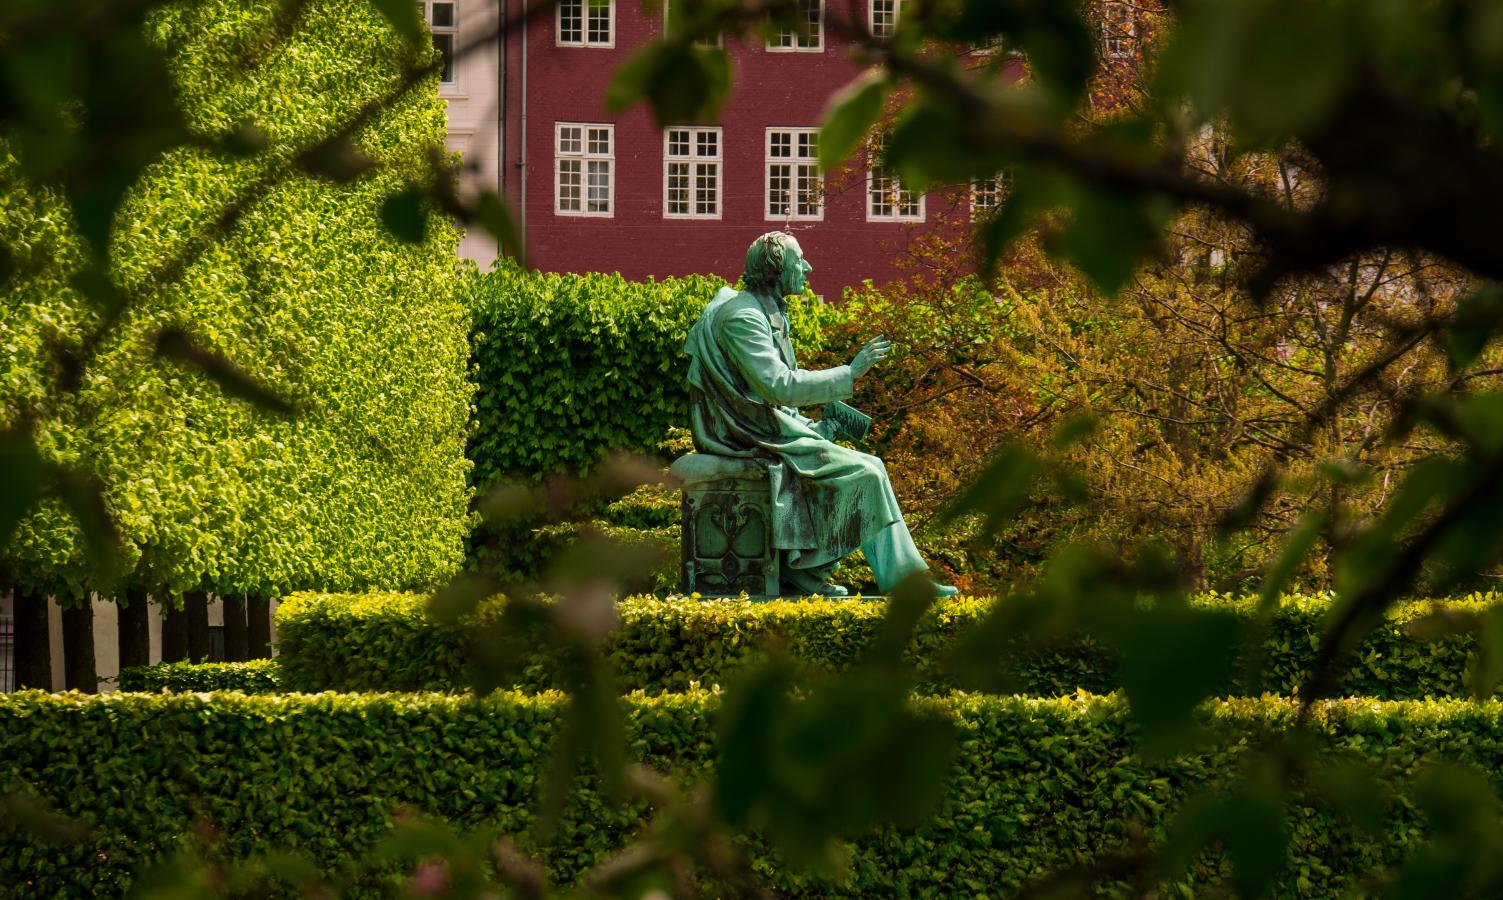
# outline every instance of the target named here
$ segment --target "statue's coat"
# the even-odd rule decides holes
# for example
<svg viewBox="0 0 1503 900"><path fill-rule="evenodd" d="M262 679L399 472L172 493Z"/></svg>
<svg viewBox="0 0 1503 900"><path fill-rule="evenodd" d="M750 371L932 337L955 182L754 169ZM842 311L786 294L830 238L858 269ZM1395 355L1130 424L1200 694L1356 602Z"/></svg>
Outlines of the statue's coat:
<svg viewBox="0 0 1503 900"><path fill-rule="evenodd" d="M691 429L699 453L764 459L772 488L774 546L786 551L788 565L807 570L832 565L902 517L882 460L831 442L829 425L802 417L797 408L850 398L854 379L848 364L817 372L798 369L785 310L776 300L722 287L688 335Z"/></svg>

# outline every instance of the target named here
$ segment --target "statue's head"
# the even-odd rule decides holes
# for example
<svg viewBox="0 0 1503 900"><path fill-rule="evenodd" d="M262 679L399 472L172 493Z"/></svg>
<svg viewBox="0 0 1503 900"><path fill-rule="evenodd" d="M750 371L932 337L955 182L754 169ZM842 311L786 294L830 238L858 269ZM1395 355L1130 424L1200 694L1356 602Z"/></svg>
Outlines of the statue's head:
<svg viewBox="0 0 1503 900"><path fill-rule="evenodd" d="M757 238L749 247L746 258L746 266L742 279L745 289L755 292L771 293L780 297L795 294L800 294L805 290L807 273L812 272L812 267L805 259L797 239L784 232L769 232Z"/></svg>

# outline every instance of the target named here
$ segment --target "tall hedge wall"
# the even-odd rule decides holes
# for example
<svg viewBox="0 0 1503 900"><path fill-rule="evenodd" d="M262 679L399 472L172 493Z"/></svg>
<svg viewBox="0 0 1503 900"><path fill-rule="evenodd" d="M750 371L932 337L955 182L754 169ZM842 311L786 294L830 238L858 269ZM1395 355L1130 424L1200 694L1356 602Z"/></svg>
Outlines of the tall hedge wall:
<svg viewBox="0 0 1503 900"><path fill-rule="evenodd" d="M52 340L75 337L94 314L68 281L80 262L79 244L60 199L18 179L13 158L0 149L0 242L23 251L4 301L0 428L25 411L38 412L43 452L99 476L122 536L124 561L147 588L265 594L318 586L334 589L432 585L458 569L468 528L465 433L472 390L466 379L468 322L455 255L457 228L434 216L421 244L399 243L382 229L382 199L423 174L428 147L442 143L447 124L435 83L424 84L357 134L357 145L382 167L343 186L290 168L290 149L307 145L394 85L403 53L400 41L366 0L316 0L304 10L290 39L251 67L234 64L263 40L283 5L272 0L213 0L173 7L151 21L151 38L170 50L174 85L193 131L215 140L243 121L264 129L273 149L252 158L231 158L203 149L177 149L148 171L119 213L110 248L114 279L149 296L107 345L76 399L59 398ZM28 519L0 557L0 574L13 583L76 594L90 587L79 531L61 507L49 505ZM176 323L299 405L295 419L277 419L231 398L201 376L152 357L153 335ZM165 292L147 292L148 279L243 188L269 171L285 176Z"/></svg>
<svg viewBox="0 0 1503 900"><path fill-rule="evenodd" d="M683 598L632 597L620 603L621 627L608 638L607 651L624 690L660 693L725 683L732 672L776 646L816 672L847 669L874 639L886 606L881 601L707 601ZM470 683L467 625L438 625L425 615L426 597L412 594L306 594L291 596L278 607L277 620L282 683L288 690L458 690ZM1468 677L1476 638L1460 634L1429 642L1410 634L1407 624L1434 607L1430 600L1404 605L1357 648L1340 688L1343 695L1392 700L1469 696ZM1080 642L1050 647L999 645L996 655L1016 669L1018 693L1057 697L1081 690L1106 693L1116 686L1116 659L1098 644ZM1327 597L1286 597L1272 624L1264 649L1264 681L1255 689L1242 681L1240 668L1221 693L1292 693L1308 671L1330 602ZM943 601L919 624L910 653L924 692L948 692L957 686L944 664L948 644L984 617L996 599L962 597ZM541 649L521 666L520 689L537 690L551 687L556 669L549 652ZM1254 602L1212 595L1196 601L1253 616ZM1447 605L1483 608L1500 602L1494 594L1447 601Z"/></svg>
<svg viewBox="0 0 1503 900"><path fill-rule="evenodd" d="M474 325L472 348L477 393L475 429L469 446L477 484L552 474L585 472L612 450L651 452L671 425L687 426L687 360L682 349L689 329L724 281L707 275L632 283L618 275L536 273L507 262L473 280L470 301Z"/></svg>
<svg viewBox="0 0 1503 900"><path fill-rule="evenodd" d="M0 883L15 883L23 896L122 895L138 865L170 852L207 822L223 841L213 852L234 860L283 849L305 855L330 877L346 874L391 827L392 811L404 805L466 827L490 824L512 834L527 828L559 721L560 696L333 695L53 695L25 692L0 698L0 784L26 783L58 811L80 819L94 830L79 844L45 844L25 831L0 831ZM957 724L961 745L937 816L914 831L882 828L852 844L849 879L838 884L792 869L753 840L754 868L769 889L791 896L874 897L1007 893L1032 878L1121 846L1132 821L1154 839L1187 796L1236 774L1239 748L1292 722L1293 703L1270 698L1209 704L1202 715L1213 737L1191 753L1153 763L1139 757L1123 704L1112 698L1078 697L1053 700L958 696L919 702L920 707ZM1466 763L1503 788L1503 705L1459 702L1381 703L1365 699L1321 704L1312 726L1331 739L1331 754L1372 764L1391 799L1381 828L1361 832L1314 793L1302 791L1285 816L1291 851L1276 896L1329 897L1414 852L1429 836L1429 826L1414 803L1414 781L1431 760ZM712 722L718 696L697 692L625 701L633 756L662 771L701 777L713 769ZM554 877L566 883L624 842L649 811L609 801L593 780L583 779L571 793L558 842L541 852ZM1224 860L1207 854L1179 884L1164 886L1164 896L1202 896L1229 880ZM392 869L361 875L343 896L378 896L400 876Z"/></svg>

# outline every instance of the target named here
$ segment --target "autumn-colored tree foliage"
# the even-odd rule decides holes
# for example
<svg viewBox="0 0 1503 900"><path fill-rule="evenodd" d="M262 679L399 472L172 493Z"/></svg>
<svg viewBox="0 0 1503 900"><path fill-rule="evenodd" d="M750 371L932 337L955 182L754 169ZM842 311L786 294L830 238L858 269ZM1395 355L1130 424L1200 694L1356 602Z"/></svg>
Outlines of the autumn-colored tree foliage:
<svg viewBox="0 0 1503 900"><path fill-rule="evenodd" d="M1450 312L1471 282L1457 271L1417 255L1391 252L1356 257L1322 272L1284 282L1269 296L1257 299L1244 288L1243 267L1257 255L1249 235L1236 226L1192 211L1174 220L1163 250L1115 296L1102 293L1069 267L1050 261L1040 250L1049 235L1025 242L989 281L971 273L964 245L939 235L910 244L913 277L893 285L850 292L840 313L821 322L822 346L843 350L864 333L886 333L900 348L891 361L860 385L856 402L879 418L872 448L886 459L908 516L923 531L998 449L1012 441L1046 453L1060 424L1087 415L1094 427L1059 458L1078 474L1089 504L1047 491L1004 529L996 546L944 559L977 588L1017 576L1069 540L1160 540L1173 547L1188 578L1212 586L1236 586L1260 572L1289 530L1317 514L1347 528L1381 506L1408 465L1440 444L1436 438L1389 442L1402 399L1449 385L1446 348L1418 334L1421 321ZM1300 205L1319 180L1298 158L1275 156L1228 165L1210 140L1199 157L1209 176L1282 191L1285 202ZM1291 476L1280 498L1223 540L1215 534L1269 464L1278 462ZM1415 331L1381 381L1355 393L1343 389L1352 376L1394 353L1393 339ZM1305 573L1318 581L1327 571L1318 553ZM1464 377L1485 380L1498 374L1484 365ZM835 364L838 351L814 356L817 365ZM929 528L929 544L952 545ZM1317 427L1309 416L1325 409Z"/></svg>
<svg viewBox="0 0 1503 900"><path fill-rule="evenodd" d="M1406 399L1455 386L1446 345L1422 326L1451 313L1476 280L1421 253L1390 250L1357 255L1258 291L1249 276L1265 255L1248 225L1192 207L1169 221L1147 262L1127 276L1120 291L1104 292L1072 264L1068 219L1046 218L982 278L976 250L991 222L958 203L939 206L939 220L897 247L912 274L906 281L847 293L843 312L822 322L823 345L842 350L865 334L884 333L900 348L890 363L858 386L857 402L878 417L874 449L888 461L903 506L945 565L970 587L995 587L1033 568L1062 545L1082 539L1131 544L1145 539L1168 544L1189 581L1219 587L1239 586L1263 571L1288 533L1325 533L1303 573L1319 584L1329 575L1325 559L1343 534L1378 510L1411 463L1445 444L1438 436L1388 440ZM1003 528L994 546L960 548L971 523L942 524L940 514L997 450L1012 441L1055 457L1076 475L1080 491L1046 491ZM1319 165L1297 148L1241 154L1224 131L1208 129L1186 147L1187 163L1207 181L1268 198L1290 211L1309 210L1325 192ZM1099 13L1102 58L1081 113L1082 126L1105 130L1144 114L1146 77L1138 65L1163 32L1163 14L1145 7L1124 21ZM1218 533L1271 465L1288 475L1280 495L1228 533ZM1064 450L1051 445L1063 422L1090 420L1089 435ZM1460 378L1484 383L1498 374L1485 360ZM1377 382L1356 377L1379 365L1385 374ZM1108 48L1123 37L1129 52L1114 57ZM819 365L839 363L834 351L815 357Z"/></svg>

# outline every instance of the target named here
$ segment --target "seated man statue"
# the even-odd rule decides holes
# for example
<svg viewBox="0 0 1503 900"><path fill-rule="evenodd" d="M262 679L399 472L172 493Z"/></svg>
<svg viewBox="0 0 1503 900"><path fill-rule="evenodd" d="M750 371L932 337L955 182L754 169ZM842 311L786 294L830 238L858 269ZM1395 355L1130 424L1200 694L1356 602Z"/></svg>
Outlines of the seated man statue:
<svg viewBox="0 0 1503 900"><path fill-rule="evenodd" d="M757 238L747 252L743 292L724 287L709 304L688 335L691 429L698 453L766 460L771 489L773 546L779 551L782 589L788 593L842 596L849 591L827 581L839 561L859 547L863 551L884 594L905 578L928 568L904 523L882 460L833 443L836 425L829 417L818 423L802 416L796 408L850 398L855 380L888 355L891 343L878 336L867 343L848 365L817 371L798 369L790 337L785 297L804 292L806 275L812 271L795 237L776 231ZM941 597L956 594L955 587L935 585Z"/></svg>

